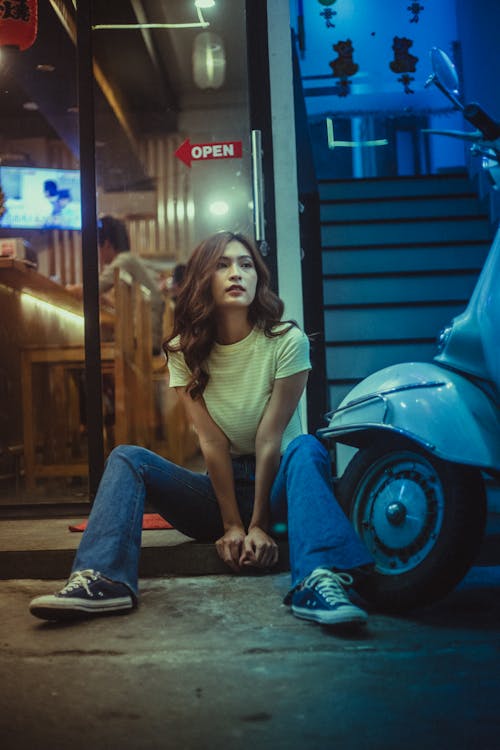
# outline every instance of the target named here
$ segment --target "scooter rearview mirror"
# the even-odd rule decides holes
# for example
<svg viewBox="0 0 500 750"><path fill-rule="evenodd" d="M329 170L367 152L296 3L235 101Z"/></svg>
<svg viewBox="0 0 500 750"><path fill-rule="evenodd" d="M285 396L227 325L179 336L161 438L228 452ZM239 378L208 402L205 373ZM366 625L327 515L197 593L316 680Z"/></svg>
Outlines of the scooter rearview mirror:
<svg viewBox="0 0 500 750"><path fill-rule="evenodd" d="M433 47L430 52L432 69L441 84L451 93L457 96L459 84L458 77L455 66L446 53L437 47Z"/></svg>
<svg viewBox="0 0 500 750"><path fill-rule="evenodd" d="M459 90L458 92L459 85L458 76L454 65L446 53L437 47L433 47L430 52L431 64L433 72L425 84L425 88L433 83L459 110L463 110L463 106L458 98Z"/></svg>

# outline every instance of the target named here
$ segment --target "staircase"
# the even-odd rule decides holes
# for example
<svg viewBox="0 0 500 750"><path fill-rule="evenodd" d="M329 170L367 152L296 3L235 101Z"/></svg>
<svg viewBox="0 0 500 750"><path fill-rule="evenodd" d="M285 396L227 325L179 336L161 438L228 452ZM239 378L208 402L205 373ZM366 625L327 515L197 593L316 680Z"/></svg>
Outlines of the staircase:
<svg viewBox="0 0 500 750"><path fill-rule="evenodd" d="M336 407L353 385L371 373L389 365L405 361L429 361L435 353L436 338L443 327L466 306L488 251L493 232L485 209L479 201L466 174L432 175L433 176L320 181L322 247L326 354L330 408Z"/></svg>

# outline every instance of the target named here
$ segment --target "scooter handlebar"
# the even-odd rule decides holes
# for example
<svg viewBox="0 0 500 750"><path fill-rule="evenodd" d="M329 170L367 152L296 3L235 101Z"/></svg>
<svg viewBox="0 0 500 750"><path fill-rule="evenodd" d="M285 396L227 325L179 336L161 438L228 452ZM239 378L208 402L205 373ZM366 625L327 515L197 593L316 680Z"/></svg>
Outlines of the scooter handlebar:
<svg viewBox="0 0 500 750"><path fill-rule="evenodd" d="M494 141L500 137L500 124L493 120L482 108L479 104L475 103L465 105L463 112L464 118L478 129L482 133L486 140Z"/></svg>

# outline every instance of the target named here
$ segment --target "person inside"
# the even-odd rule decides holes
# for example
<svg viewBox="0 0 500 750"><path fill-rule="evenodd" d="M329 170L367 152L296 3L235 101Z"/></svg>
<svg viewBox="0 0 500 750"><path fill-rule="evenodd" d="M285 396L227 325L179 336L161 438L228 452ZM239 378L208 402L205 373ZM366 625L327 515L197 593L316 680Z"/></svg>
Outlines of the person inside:
<svg viewBox="0 0 500 750"><path fill-rule="evenodd" d="M177 299L178 294L184 277L186 265L184 264L180 263L175 265L171 276L168 281L167 286L167 292L170 299L174 305Z"/></svg>
<svg viewBox="0 0 500 750"><path fill-rule="evenodd" d="M294 616L328 625L365 624L368 615L349 595L357 576L369 574L373 561L334 497L328 451L316 438L303 432L299 403L310 371L309 340L294 322L283 320L284 304L271 290L268 269L254 245L244 236L224 230L201 242L189 259L175 309L174 329L165 343L171 387L175 388L196 428L208 473L194 473L138 446L118 446L110 454L68 582L57 594L34 598L29 608L33 616L53 620L105 613L130 611L138 605L138 571L142 521L145 499L178 530L196 540L213 542L220 558L236 575L250 568L272 570L279 558L274 529L287 524L290 554L291 588L285 600Z"/></svg>
<svg viewBox="0 0 500 750"><path fill-rule="evenodd" d="M114 273L116 268L123 269L137 282L149 289L151 293L152 335L153 345L153 354L158 355L162 352L163 332L163 314L165 302L153 273L141 257L130 251L129 237L124 222L112 216L103 216L98 223L98 238L100 262L102 269L99 276L99 294L105 294L114 286ZM81 297L83 287L79 284L67 286L67 289L76 295Z"/></svg>

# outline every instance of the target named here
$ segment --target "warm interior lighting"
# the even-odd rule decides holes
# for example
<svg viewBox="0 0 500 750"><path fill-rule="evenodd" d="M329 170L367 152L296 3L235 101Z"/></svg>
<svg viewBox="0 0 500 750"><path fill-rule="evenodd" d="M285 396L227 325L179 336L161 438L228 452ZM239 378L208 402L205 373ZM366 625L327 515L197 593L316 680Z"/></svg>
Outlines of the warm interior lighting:
<svg viewBox="0 0 500 750"><path fill-rule="evenodd" d="M167 204L166 216L168 224L173 224L175 220L175 201L172 199L168 199Z"/></svg>
<svg viewBox="0 0 500 750"><path fill-rule="evenodd" d="M22 292L20 296L22 303L30 307L36 312L44 310L51 313L55 312L64 319L69 322L83 324L84 317L83 314L79 314L71 312L54 304L38 298L26 292Z"/></svg>
<svg viewBox="0 0 500 750"><path fill-rule="evenodd" d="M185 208L184 203L182 200L178 200L176 204L176 214L177 220L180 224L184 221L185 215Z"/></svg>
<svg viewBox="0 0 500 750"><path fill-rule="evenodd" d="M220 200L221 201L215 201L210 204L209 209L211 213L215 216L222 216L227 214L229 210L228 204L224 201Z"/></svg>

